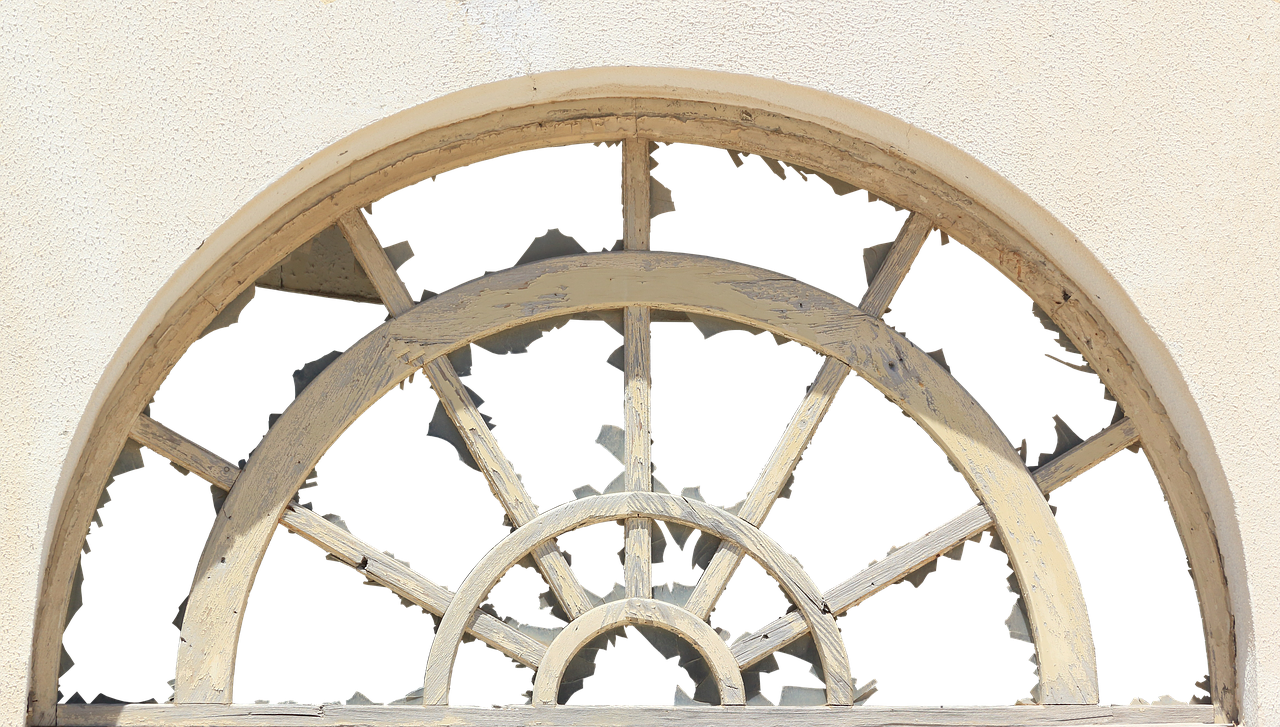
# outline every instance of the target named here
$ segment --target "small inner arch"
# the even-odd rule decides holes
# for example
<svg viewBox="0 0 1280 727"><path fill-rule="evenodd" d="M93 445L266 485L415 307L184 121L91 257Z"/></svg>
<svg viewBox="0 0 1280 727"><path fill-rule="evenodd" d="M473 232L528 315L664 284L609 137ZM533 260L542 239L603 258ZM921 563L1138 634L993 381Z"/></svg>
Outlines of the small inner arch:
<svg viewBox="0 0 1280 727"><path fill-rule="evenodd" d="M600 635L618 627L628 625L653 626L670 632L684 639L697 649L710 668L723 705L745 705L745 687L733 655L712 628L693 614L676 605L653 599L632 598L606 603L589 611L573 621L558 635L548 649L535 678L532 701L536 705L557 705L561 681L572 658L583 646Z"/></svg>

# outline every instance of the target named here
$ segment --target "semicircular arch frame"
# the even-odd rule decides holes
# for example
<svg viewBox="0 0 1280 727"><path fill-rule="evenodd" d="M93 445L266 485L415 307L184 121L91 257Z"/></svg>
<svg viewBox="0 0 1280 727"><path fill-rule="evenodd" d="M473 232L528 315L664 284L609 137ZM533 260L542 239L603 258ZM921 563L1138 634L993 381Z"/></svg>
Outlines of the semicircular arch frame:
<svg viewBox="0 0 1280 727"><path fill-rule="evenodd" d="M374 125L325 150L261 194L218 231L184 274L176 275L157 300L159 304L121 349L119 364L100 386L103 404L87 422L86 444L75 456L52 529L33 641L30 724L54 724L62 626L81 544L106 478L132 427L170 369L219 311L269 268L330 224L341 214L422 179L481 160L524 149L634 137L726 147L792 162L847 182L929 217L934 225L982 256L1042 306L1082 353L1139 428L1144 449L1163 488L1185 546L1203 617L1213 700L1222 719L1237 715L1234 622L1214 522L1195 470L1165 407L1137 360L1089 292L1050 260L1040 243L996 208L965 191L966 183L948 179L881 138L888 119L848 101L781 84L714 73L645 69L589 69L539 78L540 92L513 106L510 86L528 87L528 80L512 80L433 101Z"/></svg>

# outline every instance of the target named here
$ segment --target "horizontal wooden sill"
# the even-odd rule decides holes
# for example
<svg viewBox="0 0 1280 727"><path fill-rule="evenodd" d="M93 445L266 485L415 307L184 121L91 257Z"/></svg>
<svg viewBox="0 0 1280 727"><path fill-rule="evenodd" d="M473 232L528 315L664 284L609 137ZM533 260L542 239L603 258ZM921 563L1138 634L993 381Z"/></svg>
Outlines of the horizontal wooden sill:
<svg viewBox="0 0 1280 727"><path fill-rule="evenodd" d="M57 725L68 727L265 727L270 726L343 727L396 725L466 727L617 727L625 725L701 727L710 725L857 727L887 725L921 727L1026 727L1046 725L1177 725L1213 723L1215 713L1211 705L1129 706L1056 705L1050 706L977 707L621 707L580 706L479 708L459 707L306 705L278 704L258 705L58 705Z"/></svg>

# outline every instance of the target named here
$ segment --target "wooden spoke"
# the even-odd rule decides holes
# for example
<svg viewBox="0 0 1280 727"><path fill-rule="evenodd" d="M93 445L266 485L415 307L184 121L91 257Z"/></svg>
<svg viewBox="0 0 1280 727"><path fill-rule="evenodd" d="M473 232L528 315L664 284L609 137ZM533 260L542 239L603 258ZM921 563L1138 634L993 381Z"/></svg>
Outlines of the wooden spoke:
<svg viewBox="0 0 1280 727"><path fill-rule="evenodd" d="M424 679L423 705L447 705L452 670L466 622L500 578L537 544L547 542L569 530L629 517L646 517L684 524L734 543L754 558L775 579L811 629L826 679L827 701L834 706L853 704L853 680L849 674L847 654L832 614L826 609L816 588L799 564L764 533L739 518L707 504L672 495L649 492L625 492L580 499L560 505L510 534L478 562L459 588L452 605L443 618L432 643Z"/></svg>
<svg viewBox="0 0 1280 727"><path fill-rule="evenodd" d="M396 559L381 552L306 508L291 505L280 520L282 524L374 581L432 614L442 617L453 600L453 593L423 577ZM526 666L537 669L548 647L507 623L483 611L477 610L466 628L470 634Z"/></svg>
<svg viewBox="0 0 1280 727"><path fill-rule="evenodd" d="M358 539L347 531L306 508L290 505L279 522L371 579L436 616L442 616L454 597L451 592L425 578L400 562ZM131 431L130 437L223 490L230 491L241 471L237 467L149 417L142 414ZM469 633L527 666L537 668L547 647L508 624L483 611L477 611L473 623L467 626Z"/></svg>
<svg viewBox="0 0 1280 727"><path fill-rule="evenodd" d="M239 468L188 439L161 424L144 413L138 417L129 435L134 440L223 490L230 490L240 473Z"/></svg>
<svg viewBox="0 0 1280 727"><path fill-rule="evenodd" d="M651 467L650 394L651 381L650 310L642 306L630 306L624 309L624 411L626 468L625 483L627 491L652 491ZM650 246L650 173L649 140L629 136L622 143L622 196L624 225L623 244L624 250L648 250ZM636 518L625 520L624 580L627 596L633 598L650 598L652 594L652 520Z"/></svg>
<svg viewBox="0 0 1280 727"><path fill-rule="evenodd" d="M839 615L965 541L992 527L993 522L983 505L977 505L927 535L900 548L824 594L823 598L835 614ZM1137 424L1124 417L1106 429L1034 471L1033 478L1044 493L1048 494L1138 440ZM804 635L807 628L803 619L793 613L778 619L736 643L732 650L741 668L745 668Z"/></svg>
<svg viewBox="0 0 1280 727"><path fill-rule="evenodd" d="M829 356L824 362L813 384L795 413L738 513L739 517L757 527L761 525L787 482L840 387L851 367ZM744 556L743 552L733 543L722 542L685 605L688 610L705 619L709 616L716 602Z"/></svg>
<svg viewBox="0 0 1280 727"><path fill-rule="evenodd" d="M357 259L365 271L384 304L393 316L397 317L413 307L414 303L406 287L389 260L362 212L357 207L338 218L337 225L348 241Z"/></svg>
<svg viewBox="0 0 1280 727"><path fill-rule="evenodd" d="M650 599L630 598L598 606L570 624L558 635L548 649L543 665L537 672L531 701L535 705L553 706L557 704L561 681L572 658L587 643L598 635L623 625L636 624L653 626L667 630L685 639L695 647L709 666L718 685L722 705L744 705L746 697L742 678L732 655L717 633L701 619L684 609L669 603Z"/></svg>
<svg viewBox="0 0 1280 727"><path fill-rule="evenodd" d="M650 250L650 165L649 146L651 142L647 138L629 137L622 141L622 194L624 225L623 243L626 250Z"/></svg>
<svg viewBox="0 0 1280 727"><path fill-rule="evenodd" d="M626 461L625 491L646 492L652 491L650 414L651 390L650 308L641 306L628 306L624 314L625 457ZM629 598L652 598L652 520L633 518L625 521L625 547L624 576L626 592Z"/></svg>
<svg viewBox="0 0 1280 727"><path fill-rule="evenodd" d="M481 471L485 476L493 493L504 509L512 525L518 528L537 517L538 511L510 463L502 453L496 440L447 357L440 357L427 364L424 370L450 418L454 423ZM564 556L553 543L539 543L533 552L534 560L570 619L575 618L590 609L592 605L584 589L572 573Z"/></svg>
<svg viewBox="0 0 1280 727"><path fill-rule="evenodd" d="M932 227L931 222L921 214L912 212L901 229L898 236L880 268L870 283L862 301L858 307L864 312L877 317L883 316L897 290L904 279Z"/></svg>

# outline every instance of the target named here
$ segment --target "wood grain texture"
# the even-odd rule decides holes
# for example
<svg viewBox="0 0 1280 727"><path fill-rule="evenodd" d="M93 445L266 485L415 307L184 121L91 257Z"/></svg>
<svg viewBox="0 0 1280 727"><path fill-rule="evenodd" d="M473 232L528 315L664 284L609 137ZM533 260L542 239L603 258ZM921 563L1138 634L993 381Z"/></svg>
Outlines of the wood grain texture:
<svg viewBox="0 0 1280 727"><path fill-rule="evenodd" d="M647 492L652 490L651 439L651 369L650 309L640 306L628 306L624 311L624 371L625 491ZM628 597L648 599L652 597L652 521L644 519L630 519L625 522L624 582Z"/></svg>
<svg viewBox="0 0 1280 727"><path fill-rule="evenodd" d="M739 517L757 527L761 525L789 479L850 369L847 365L829 356L824 361L812 385L788 424L765 466L738 512ZM716 603L745 554L733 544L721 543L684 606L701 618L708 618Z"/></svg>
<svg viewBox="0 0 1280 727"><path fill-rule="evenodd" d="M306 474L343 429L408 372L478 338L524 323L570 313L645 305L723 317L785 335L851 367L915 419L953 461L991 514L1020 582L1040 584L1025 595L1042 674L1041 693L1048 703L1092 702L1097 694L1091 631L1074 567L1044 498L1002 432L976 402L937 362L877 319L828 294L776 273L721 260L669 253L621 252L553 258L488 275L435 297L381 326L328 367L292 404L262 442L224 506L202 556L184 626L178 673L179 701L214 702L229 700L235 639L253 575L269 540L272 527Z"/></svg>
<svg viewBox="0 0 1280 727"><path fill-rule="evenodd" d="M863 311L879 317L883 315L908 272L927 236L933 228L930 220L922 214L912 212L901 229L884 262L869 285L859 306Z"/></svg>
<svg viewBox="0 0 1280 727"><path fill-rule="evenodd" d="M131 438L171 461L180 465L208 482L225 490L231 489L240 473L239 468L206 449L161 424L144 413L138 417L130 433Z"/></svg>
<svg viewBox="0 0 1280 727"><path fill-rule="evenodd" d="M650 140L633 136L622 139L622 197L624 224L623 244L625 250L648 250L650 246L650 161L649 150Z"/></svg>
<svg viewBox="0 0 1280 727"><path fill-rule="evenodd" d="M817 646L826 679L828 704L852 704L853 681L849 673L848 660L834 617L829 613L817 589L797 562L759 529L718 508L677 496L648 492L625 492L581 499L558 506L508 536L478 562L461 586L438 628L428 657L422 704L447 704L453 665L467 620L502 576L537 545L570 530L629 517L645 517L684 524L737 544L773 577L808 624Z"/></svg>
<svg viewBox="0 0 1280 727"><path fill-rule="evenodd" d="M571 660L585 644L600 634L623 625L644 625L657 627L675 633L695 647L709 666L718 687L721 703L725 706L745 705L745 688L734 658L716 632L700 618L686 610L672 604L647 598L629 598L602 604L570 623L553 641L535 677L532 704L539 706L556 706L561 682Z"/></svg>
<svg viewBox="0 0 1280 727"><path fill-rule="evenodd" d="M823 596L835 615L840 615L924 565L991 527L993 521L983 506L977 505L928 534L894 551L847 580L825 592ZM1049 493L1138 440L1137 429L1129 419L1123 418L1035 471L1033 478L1044 493ZM794 614L788 614L739 640L732 649L741 669L745 668L803 636L808 631L805 621Z"/></svg>
<svg viewBox="0 0 1280 727"><path fill-rule="evenodd" d="M56 724L66 727L608 727L647 725L658 727L774 727L784 725L831 727L1068 727L1208 724L1214 720L1213 706L1089 706L1079 705L966 707L775 707L762 709L733 707L610 707L586 706L475 708L434 706L242 705L59 705Z"/></svg>
<svg viewBox="0 0 1280 727"><path fill-rule="evenodd" d="M484 289L454 290L469 301L450 300L450 313L427 321L413 314L392 323L391 335L404 345L402 356L411 363L433 359L447 348L440 342L465 338L467 329L501 325L511 309L518 308L528 320L600 308L637 304L715 315L785 335L850 366L911 416L951 458L992 515L1020 582L1040 584L1025 593L1031 628L1041 666L1041 695L1046 703L1094 703L1098 697L1094 648L1083 596L1064 541L1043 497L1008 440L980 406L939 364L879 320L828 294L781 275L725 261L668 253L619 253L548 260L487 276Z"/></svg>
<svg viewBox="0 0 1280 727"><path fill-rule="evenodd" d="M390 313L398 317L413 307L414 303L406 287L393 266L360 209L356 208L338 217L337 225L351 246L352 250Z"/></svg>
<svg viewBox="0 0 1280 727"><path fill-rule="evenodd" d="M498 501L515 527L522 527L537 516L538 510L514 469L501 450L495 438L447 357L440 357L428 363L424 369L446 412L455 425ZM552 543L541 543L532 555L539 569L569 617L577 617L592 607L589 597L572 572L562 553Z"/></svg>
<svg viewBox="0 0 1280 727"><path fill-rule="evenodd" d="M290 505L281 519L281 523L372 580L434 615L442 616L452 601L453 593L429 580L394 558L380 551L306 508ZM524 665L536 669L546 651L547 646L492 615L478 610L467 627L468 633Z"/></svg>
<svg viewBox="0 0 1280 727"><path fill-rule="evenodd" d="M408 567L308 509L290 504L279 522L347 565L432 614L442 616L452 599L453 593L430 581ZM136 440L223 490L231 489L240 470L216 455L143 414L132 431ZM468 632L526 666L536 668L547 647L507 623L479 610Z"/></svg>
<svg viewBox="0 0 1280 727"><path fill-rule="evenodd" d="M80 548L105 482L136 419L178 359L225 306L292 251L332 225L338 212L357 208L397 190L445 172L513 152L567 144L615 141L638 134L668 142L728 147L812 169L927 215L941 230L979 255L1045 309L1080 349L1143 434L1143 448L1162 487L1185 547L1203 618L1213 700L1220 720L1233 721L1238 713L1234 617L1211 513L1195 469L1157 392L1128 347L1088 293L1045 256L1035 240L1008 224L1002 215L934 171L921 166L899 149L882 147L851 130L755 107L680 98L648 90L623 96L579 98L508 108L390 139L379 151L350 161L293 198L276 204L274 213L230 243L226 251L163 315L106 393L85 446L75 463L50 537L51 549L42 579L32 651L28 720L31 725L55 724L61 636Z"/></svg>
<svg viewBox="0 0 1280 727"><path fill-rule="evenodd" d="M288 503L321 456L349 424L384 393L412 371L408 366L392 363L385 324L353 346L340 358L323 371L285 411L249 460L218 514L196 569L178 651L174 701L181 703L230 703L236 645L250 587L265 550Z"/></svg>

